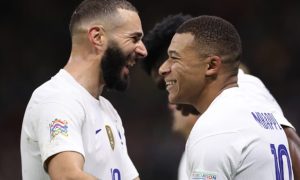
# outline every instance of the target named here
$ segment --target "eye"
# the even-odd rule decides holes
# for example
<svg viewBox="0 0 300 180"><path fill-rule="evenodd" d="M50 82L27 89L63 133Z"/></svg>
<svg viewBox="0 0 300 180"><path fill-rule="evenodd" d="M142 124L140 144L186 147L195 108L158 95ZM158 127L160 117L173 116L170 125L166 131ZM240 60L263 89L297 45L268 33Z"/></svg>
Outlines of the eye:
<svg viewBox="0 0 300 180"><path fill-rule="evenodd" d="M168 52L168 57L170 60L175 62L181 60L181 56L176 52L172 50Z"/></svg>
<svg viewBox="0 0 300 180"><path fill-rule="evenodd" d="M172 60L174 61L178 61L180 58L175 56L172 56L168 58Z"/></svg>
<svg viewBox="0 0 300 180"><path fill-rule="evenodd" d="M132 42L135 43L139 42L140 40L140 38L136 36L132 37Z"/></svg>

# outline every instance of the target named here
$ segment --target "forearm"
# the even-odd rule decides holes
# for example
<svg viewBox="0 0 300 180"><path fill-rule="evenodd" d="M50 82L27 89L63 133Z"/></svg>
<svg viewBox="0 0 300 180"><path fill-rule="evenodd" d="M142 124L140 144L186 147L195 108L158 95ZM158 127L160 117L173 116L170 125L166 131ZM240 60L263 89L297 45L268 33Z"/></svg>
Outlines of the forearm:
<svg viewBox="0 0 300 180"><path fill-rule="evenodd" d="M97 180L97 178L87 173L83 170L84 160L83 156L80 154L76 152L71 152L65 151L67 152L62 152L55 155L49 158L49 160L45 162L47 163L48 162L48 173L51 179L52 180Z"/></svg>
<svg viewBox="0 0 300 180"><path fill-rule="evenodd" d="M58 174L54 174L52 173L50 177L51 177L51 180L100 180L95 177L85 172L81 171L82 172L67 172Z"/></svg>
<svg viewBox="0 0 300 180"><path fill-rule="evenodd" d="M293 170L294 174L294 179L297 180L295 179L300 179L300 150L299 145L295 144L294 142L289 140L289 147L291 155L292 161Z"/></svg>
<svg viewBox="0 0 300 180"><path fill-rule="evenodd" d="M285 127L284 128L285 132L288 139L290 154L292 161L293 170L294 174L294 179L300 179L300 139L295 130L291 128Z"/></svg>

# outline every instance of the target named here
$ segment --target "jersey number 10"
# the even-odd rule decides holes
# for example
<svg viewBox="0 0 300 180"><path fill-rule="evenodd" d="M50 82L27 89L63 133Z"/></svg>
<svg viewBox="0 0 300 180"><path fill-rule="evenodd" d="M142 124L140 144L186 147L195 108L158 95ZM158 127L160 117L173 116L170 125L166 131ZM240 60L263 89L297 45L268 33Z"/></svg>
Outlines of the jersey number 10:
<svg viewBox="0 0 300 180"><path fill-rule="evenodd" d="M111 169L112 180L121 180L121 174L119 170L117 169Z"/></svg>
<svg viewBox="0 0 300 180"><path fill-rule="evenodd" d="M277 150L276 152L276 148L274 144L270 144L271 151L274 157L275 168L276 176L276 180L284 180L284 171L283 156L285 156L287 161L287 165L289 176L289 180L292 180L292 172L291 163L288 151L286 147L282 144L279 145ZM277 152L278 150L278 154Z"/></svg>

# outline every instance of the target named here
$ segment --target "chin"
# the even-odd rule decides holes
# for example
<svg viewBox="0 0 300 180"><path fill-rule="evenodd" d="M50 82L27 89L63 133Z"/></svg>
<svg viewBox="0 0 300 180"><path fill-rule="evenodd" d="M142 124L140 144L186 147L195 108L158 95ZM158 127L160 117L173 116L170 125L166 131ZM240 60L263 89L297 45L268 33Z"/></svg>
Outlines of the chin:
<svg viewBox="0 0 300 180"><path fill-rule="evenodd" d="M169 103L176 104L177 104L176 97L175 97L170 94L169 93L168 98Z"/></svg>

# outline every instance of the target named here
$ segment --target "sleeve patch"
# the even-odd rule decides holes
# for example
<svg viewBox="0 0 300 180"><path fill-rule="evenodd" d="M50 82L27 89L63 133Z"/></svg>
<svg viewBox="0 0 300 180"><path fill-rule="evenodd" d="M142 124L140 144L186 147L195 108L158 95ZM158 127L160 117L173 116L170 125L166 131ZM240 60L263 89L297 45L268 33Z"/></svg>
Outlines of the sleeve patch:
<svg viewBox="0 0 300 180"><path fill-rule="evenodd" d="M68 122L69 121L65 120L56 119L49 124L50 132L50 140L52 141L56 136L60 134L67 137L68 135Z"/></svg>
<svg viewBox="0 0 300 180"><path fill-rule="evenodd" d="M191 179L196 180L216 180L217 178L216 173L205 171L193 171L191 175Z"/></svg>

